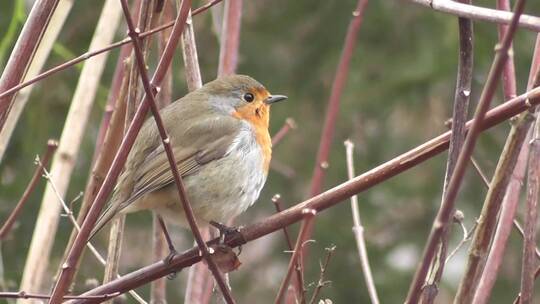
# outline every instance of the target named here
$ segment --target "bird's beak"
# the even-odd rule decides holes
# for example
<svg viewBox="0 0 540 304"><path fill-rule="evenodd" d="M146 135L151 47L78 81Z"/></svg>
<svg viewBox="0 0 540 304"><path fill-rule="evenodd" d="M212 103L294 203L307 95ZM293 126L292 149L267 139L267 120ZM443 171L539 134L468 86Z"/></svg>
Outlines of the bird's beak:
<svg viewBox="0 0 540 304"><path fill-rule="evenodd" d="M281 95L270 95L265 101L266 104L269 105L270 105L277 102L282 101L287 99L287 96Z"/></svg>

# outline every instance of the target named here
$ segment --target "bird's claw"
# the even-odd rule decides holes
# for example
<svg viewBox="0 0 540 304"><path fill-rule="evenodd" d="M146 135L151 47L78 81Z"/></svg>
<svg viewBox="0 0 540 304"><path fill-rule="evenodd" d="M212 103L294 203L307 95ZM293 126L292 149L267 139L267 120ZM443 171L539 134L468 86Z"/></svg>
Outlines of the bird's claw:
<svg viewBox="0 0 540 304"><path fill-rule="evenodd" d="M221 223L214 221L212 221L208 222L220 232L219 240L219 244L223 245L224 244L226 239L232 240L239 239L243 241L240 243L245 243L244 238L238 227L230 227ZM239 246L239 251L238 255L240 254L242 250L241 246Z"/></svg>
<svg viewBox="0 0 540 304"><path fill-rule="evenodd" d="M168 255L163 259L163 262L167 265L171 265L173 259L178 253L174 248L170 250ZM175 278L176 278L177 274L176 272L173 272L167 275L167 279L171 280Z"/></svg>

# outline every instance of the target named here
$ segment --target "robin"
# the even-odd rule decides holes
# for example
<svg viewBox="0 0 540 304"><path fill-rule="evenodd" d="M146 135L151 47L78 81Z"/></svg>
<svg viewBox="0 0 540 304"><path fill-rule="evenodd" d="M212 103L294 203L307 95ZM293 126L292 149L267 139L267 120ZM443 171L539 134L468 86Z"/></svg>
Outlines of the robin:
<svg viewBox="0 0 540 304"><path fill-rule="evenodd" d="M249 76L239 75L231 75L219 78L188 94L160 111L164 125L169 135L178 170L183 179L187 194L197 220L205 222L226 222L242 213L256 201L266 181L272 151L271 139L268 131L269 123L270 105L288 98L282 95L272 95L257 81ZM187 227L187 223L170 167L154 119L150 119L145 122L138 135L108 206L96 223L92 236L118 214L135 212L141 210L153 210L168 222Z"/></svg>

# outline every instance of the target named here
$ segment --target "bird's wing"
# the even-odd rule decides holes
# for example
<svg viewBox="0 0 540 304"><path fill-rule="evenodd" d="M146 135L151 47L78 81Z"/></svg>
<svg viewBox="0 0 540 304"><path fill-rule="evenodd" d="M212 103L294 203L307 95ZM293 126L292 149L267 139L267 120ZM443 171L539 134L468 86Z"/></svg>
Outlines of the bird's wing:
<svg viewBox="0 0 540 304"><path fill-rule="evenodd" d="M184 130L169 129L169 135L178 170L181 176L185 177L197 172L201 166L213 160L218 159L226 155L238 134L243 127L242 123L234 117L210 115L201 117ZM117 188L110 202L96 223L90 237L91 238L123 209L145 194L162 188L174 182L169 163L162 144L154 142L150 148L149 152L144 161L135 168L133 174L133 182L126 180L126 172L120 177L118 185L123 186L129 183L133 185L132 191L128 197L122 198L117 194L121 191ZM147 146L136 143L132 153L136 153L141 151L134 151L138 144L140 149L148 150ZM154 135L158 136L156 131Z"/></svg>
<svg viewBox="0 0 540 304"><path fill-rule="evenodd" d="M201 166L213 160L223 157L229 150L241 128L241 123L235 118L226 116L218 117L211 116L201 119L186 130L170 134L173 153L175 157L177 167L181 176L186 177L198 171ZM131 196L120 204L120 210L126 207L145 194L162 188L174 182L173 176L170 167L163 145L160 145L150 153L149 153L142 165L135 171L134 178L135 183Z"/></svg>

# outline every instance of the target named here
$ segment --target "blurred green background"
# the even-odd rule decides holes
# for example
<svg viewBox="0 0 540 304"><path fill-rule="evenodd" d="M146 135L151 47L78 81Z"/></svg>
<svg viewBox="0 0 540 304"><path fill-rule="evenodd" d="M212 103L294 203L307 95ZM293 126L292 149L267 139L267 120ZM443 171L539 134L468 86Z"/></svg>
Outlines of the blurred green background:
<svg viewBox="0 0 540 304"><path fill-rule="evenodd" d="M356 144L355 161L357 174L368 170L445 131L444 121L451 116L456 71L458 34L456 18L403 1L370 1L365 14L341 104L325 185L327 189L346 180L344 140L349 138ZM355 0L325 1L301 0L254 0L244 2L238 73L249 74L263 83L271 92L289 95L289 101L272 108L271 134L276 133L289 116L299 125L274 150L274 164L280 170L272 170L258 203L236 222L243 226L274 213L271 197L279 192L288 207L302 201L307 196L329 93L351 14L356 4ZM443 154L359 195L360 207L372 269L382 303L401 303L404 299L440 200L446 158ZM0 220L5 219L21 195L34 170L33 160L36 154L42 154L48 138L59 138L81 66L77 65L40 82L35 89L16 129L0 168ZM344 202L318 215L306 272L306 283L317 282L319 274L319 261L325 257L325 247L337 246L324 279L332 281L320 294L336 303L368 303L368 298L355 247L349 201ZM285 272L289 255L281 232L243 246L242 267L231 275L233 293L240 303L272 303ZM103 1L77 1L45 67L52 67L87 51ZM31 198L10 238L2 244L5 277L10 290L17 291L44 186L42 181ZM85 136L67 197L68 202L83 190L88 175L94 144L118 54L117 49L111 53ZM121 268L122 274L152 262L148 246L151 236L151 215L145 212L129 216ZM519 291L521 260L521 238L514 231L490 303L510 303ZM0 70L5 63L33 1L12 0L0 2ZM475 24L475 55L473 88L471 104L475 105L490 66L497 37L496 26L479 22ZM204 13L194 19L201 68L204 82L216 78L219 49L210 14ZM509 128L508 123L504 123L481 136L474 155L487 173L492 174ZM458 208L464 212L466 227L471 227L483 201L485 190L477 175L469 169L458 200ZM514 50L519 92L524 91L536 34L520 29L515 37ZM466 261L465 247L452 260L446 269L437 303L449 303L453 297ZM54 275L71 228L66 219L62 218L51 261L50 275ZM86 255L77 290L83 290L86 278L102 278L101 267L90 255ZM187 270L168 283L169 303L179 303L183 297ZM174 98L185 95L186 87L179 51L174 63ZM192 241L186 231L177 230L175 240L179 248L188 248ZM455 224L450 248L462 238L461 229ZM540 13L540 3L531 1L526 11L532 15ZM105 235L96 240L101 252L106 253ZM495 1L478 0L474 4L495 7ZM122 39L125 28L123 21L116 40ZM502 96L499 91L492 104L501 104ZM149 289L147 285L139 291L146 296ZM194 1L194 7L200 6L203 1ZM309 285L308 295L315 286Z"/></svg>

